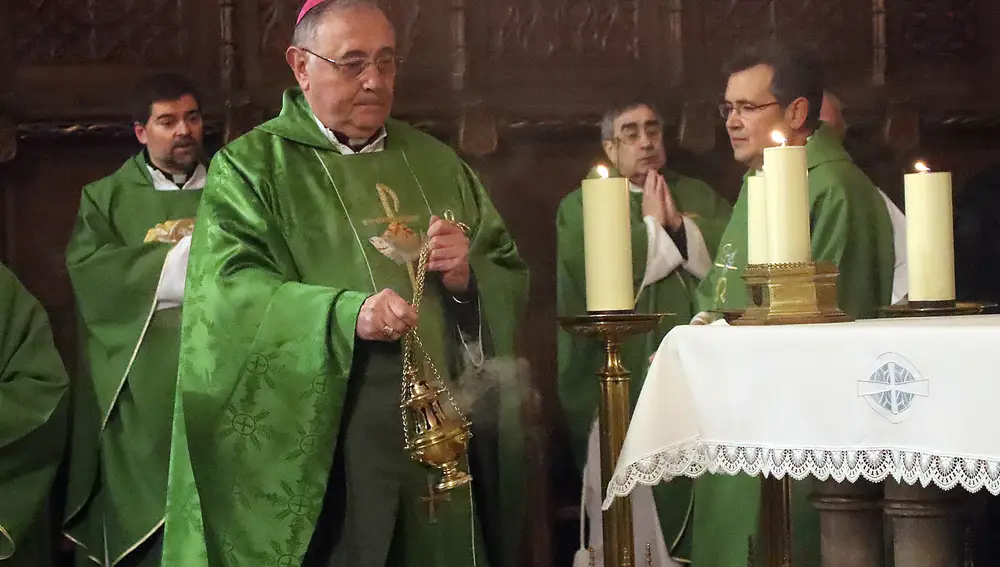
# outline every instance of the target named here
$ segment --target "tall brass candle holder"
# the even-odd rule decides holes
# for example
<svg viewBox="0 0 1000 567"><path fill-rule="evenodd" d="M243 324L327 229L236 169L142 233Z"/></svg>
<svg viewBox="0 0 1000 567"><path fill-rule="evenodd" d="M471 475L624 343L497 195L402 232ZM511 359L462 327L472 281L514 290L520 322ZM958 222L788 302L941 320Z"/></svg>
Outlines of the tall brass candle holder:
<svg viewBox="0 0 1000 567"><path fill-rule="evenodd" d="M741 316L730 322L734 325L748 326L827 323L852 321L851 317L840 310L837 303L837 279L840 273L834 264L826 262L805 262L785 264L760 264L747 266L743 276L747 286L749 305ZM791 479L787 476L780 479L769 476L761 480L761 500L759 530L761 567L792 567L792 556ZM754 553L750 552L748 566L754 567Z"/></svg>
<svg viewBox="0 0 1000 567"><path fill-rule="evenodd" d="M640 314L629 311L617 312L596 312L581 316L559 318L561 325L571 333L595 339L604 345L606 355L604 365L597 373L601 388L601 401L599 411L599 436L600 442L602 495L610 481L627 433L630 417L630 374L621 361L621 346L624 338L652 331L666 314ZM634 567L634 541L630 498L615 499L611 507L603 513L603 531L604 563L605 567Z"/></svg>

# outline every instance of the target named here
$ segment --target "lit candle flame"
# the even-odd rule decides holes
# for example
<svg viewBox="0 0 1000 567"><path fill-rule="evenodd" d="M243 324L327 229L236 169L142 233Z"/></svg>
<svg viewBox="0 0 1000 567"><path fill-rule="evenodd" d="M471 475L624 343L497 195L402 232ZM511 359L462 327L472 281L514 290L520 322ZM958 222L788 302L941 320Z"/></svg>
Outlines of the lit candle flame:
<svg viewBox="0 0 1000 567"><path fill-rule="evenodd" d="M787 145L787 140L783 134L779 131L776 130L772 132L771 137L774 142L783 146Z"/></svg>
<svg viewBox="0 0 1000 567"><path fill-rule="evenodd" d="M609 176L609 170L606 166L602 165L598 165L596 168L597 173L599 174L601 178L607 179Z"/></svg>
<svg viewBox="0 0 1000 567"><path fill-rule="evenodd" d="M930 168L922 161L917 161L914 165L914 169L919 172L926 173L930 171Z"/></svg>

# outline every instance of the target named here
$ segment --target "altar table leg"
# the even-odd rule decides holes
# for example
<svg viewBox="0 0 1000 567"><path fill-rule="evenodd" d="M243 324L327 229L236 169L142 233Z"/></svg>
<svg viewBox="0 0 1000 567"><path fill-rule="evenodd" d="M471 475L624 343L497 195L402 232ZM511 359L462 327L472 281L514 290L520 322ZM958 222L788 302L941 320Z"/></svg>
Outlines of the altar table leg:
<svg viewBox="0 0 1000 567"><path fill-rule="evenodd" d="M881 508L882 486L865 481L854 483L839 483L831 480L820 483L811 499L820 516L822 567L883 567L885 558L882 513Z"/></svg>
<svg viewBox="0 0 1000 567"><path fill-rule="evenodd" d="M886 481L884 509L893 531L894 565L898 567L961 567L963 558L962 521L958 513L959 502L957 493L949 493L936 487L925 488Z"/></svg>

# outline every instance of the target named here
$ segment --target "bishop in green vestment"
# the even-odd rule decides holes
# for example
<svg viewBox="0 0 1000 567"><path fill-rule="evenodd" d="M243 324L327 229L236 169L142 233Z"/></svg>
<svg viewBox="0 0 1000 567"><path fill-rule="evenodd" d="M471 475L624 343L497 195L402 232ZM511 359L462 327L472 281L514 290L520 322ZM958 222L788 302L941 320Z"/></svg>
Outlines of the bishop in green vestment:
<svg viewBox="0 0 1000 567"><path fill-rule="evenodd" d="M630 204L632 232L633 280L637 292L636 311L642 313L669 313L654 331L627 341L623 348L623 362L632 375L631 393L633 408L645 378L649 357L673 326L687 323L694 314L694 289L711 268L710 250L715 251L730 214L730 207L710 186L699 180L681 175L665 167L666 156L660 116L649 104L635 103L608 111L602 121L602 140L606 155L617 170L613 173L630 179L631 194ZM588 440L594 427L601 392L595 374L604 361L604 351L596 342L559 330L558 379L560 401L568 421L575 460L581 471L587 462ZM562 200L557 217L558 256L557 273L558 310L561 315L586 314L586 301L582 193L579 188ZM689 558L688 542L680 536L692 502L689 478L656 486L653 492L666 549L673 558ZM592 533L600 533L593 519L601 514L599 507L587 511L592 520ZM586 476L600 478L596 469ZM647 526L636 526L637 534ZM588 465L599 469L599 462ZM602 487L594 486L597 495Z"/></svg>
<svg viewBox="0 0 1000 567"><path fill-rule="evenodd" d="M195 234L185 306L165 536L165 561L171 565L197 566L292 565L362 567L452 567L517 565L523 502L518 384L489 370L491 359L512 355L514 324L526 298L527 270L478 177L448 147L404 123L389 118L396 67L394 34L388 20L375 5L333 1L315 8L300 21L287 57L301 87L285 92L280 115L223 148L213 160ZM439 475L406 453L399 401L402 376L400 337L415 325L418 336L471 421L473 435L468 462L474 481L443 494L428 490ZM414 291L408 272L406 247L425 234L433 249L418 320L409 303ZM443 244L442 231L462 239L453 246Z"/></svg>
<svg viewBox="0 0 1000 567"><path fill-rule="evenodd" d="M768 42L753 46L732 61L725 100L719 107L724 117L736 159L749 167L748 176L762 167L763 149L772 144L770 134L774 129L784 132L790 144L807 146L812 256L816 262L832 262L839 267L838 298L840 308L855 318L875 318L879 307L890 304L894 261L892 227L887 210L875 186L853 162L833 130L818 120L824 88L812 57L779 43ZM757 537L760 486L758 478L710 475L696 479L693 531L693 564L699 567L746 567L748 537ZM745 283L741 277L747 264L747 194L746 178L716 255L713 270L698 288L699 309L743 309L747 302ZM814 483L808 480L793 484L794 565L801 567L820 567L818 516L807 499Z"/></svg>
<svg viewBox="0 0 1000 567"><path fill-rule="evenodd" d="M70 482L64 534L77 545L78 564L160 566L170 438L180 336L180 313L192 226L206 177L206 168L201 164L202 122L194 87L182 76L160 75L144 79L137 94L136 131L146 149L124 163L115 173L84 188L75 227L67 251L67 265L77 303L81 351L81 376L74 380L73 439L70 462Z"/></svg>
<svg viewBox="0 0 1000 567"><path fill-rule="evenodd" d="M7 567L47 567L52 564L53 543L49 510L52 484L64 451L67 415L68 379L53 340L47 316L43 308L6 267L0 264L0 565Z"/></svg>

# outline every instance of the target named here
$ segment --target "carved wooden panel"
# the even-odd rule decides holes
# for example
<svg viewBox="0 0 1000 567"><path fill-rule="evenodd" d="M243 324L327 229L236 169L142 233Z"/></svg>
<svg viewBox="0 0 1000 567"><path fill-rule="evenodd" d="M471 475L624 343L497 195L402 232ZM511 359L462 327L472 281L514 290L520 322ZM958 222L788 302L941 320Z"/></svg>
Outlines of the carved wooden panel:
<svg viewBox="0 0 1000 567"><path fill-rule="evenodd" d="M908 0L904 2L898 0L890 2L889 12L895 58L913 58L915 62L934 60L955 60L980 54L979 38L982 32L979 26L979 3L975 0Z"/></svg>
<svg viewBox="0 0 1000 567"><path fill-rule="evenodd" d="M696 90L706 95L724 92L723 64L742 46L770 37L776 37L815 48L825 66L828 82L834 85L851 80L869 80L871 75L872 55L872 0L705 0L689 1L686 7L697 17L699 34L694 46L686 45L688 64L700 68L700 81L695 77Z"/></svg>
<svg viewBox="0 0 1000 567"><path fill-rule="evenodd" d="M976 74L973 69L988 69L988 52L984 49L986 28L982 27L987 5L995 12L995 3L972 0L886 0L888 37L888 57L890 82L908 81L915 80L927 83L939 83L944 77L967 76L971 78Z"/></svg>
<svg viewBox="0 0 1000 567"><path fill-rule="evenodd" d="M769 36L774 28L775 8L773 0L701 0L695 3L702 19L702 35L698 44L701 48L698 58L699 65L705 72L720 93L724 90L724 78L721 68L739 46L745 45Z"/></svg>
<svg viewBox="0 0 1000 567"><path fill-rule="evenodd" d="M13 21L12 10L12 5L8 2L2 2L0 5L0 102L10 94L13 73L14 61Z"/></svg>
<svg viewBox="0 0 1000 567"><path fill-rule="evenodd" d="M201 0L20 0L8 3L13 34L14 89L28 115L48 118L71 114L81 106L92 114L123 115L125 106L124 99L136 79L146 72L158 69L174 69L188 73L200 83L208 98L217 90L219 50L218 3Z"/></svg>
<svg viewBox="0 0 1000 567"><path fill-rule="evenodd" d="M675 86L683 67L679 55L682 21L679 3L653 0L511 0L504 2L478 2L469 4L475 35L470 35L470 49L475 55L471 64L476 92L488 93L487 99L504 112L518 116L558 119L599 114L607 106L623 99L641 96L661 96L671 86ZM663 48L672 45L674 57L664 56Z"/></svg>
<svg viewBox="0 0 1000 567"><path fill-rule="evenodd" d="M639 0L625 0L613 2L597 0L559 0L555 2L543 2L539 0L525 0L520 2L492 3L489 14L497 24L488 34L496 56L514 63L551 63L578 57L593 57L612 62L639 59L638 29L639 23Z"/></svg>
<svg viewBox="0 0 1000 567"><path fill-rule="evenodd" d="M181 0L21 0L14 3L16 56L19 61L32 64L89 62L169 64L183 56L187 35L183 25L186 10L193 8Z"/></svg>
<svg viewBox="0 0 1000 567"><path fill-rule="evenodd" d="M812 47L823 63L827 82L832 87L854 81L866 82L871 78L872 52L872 0L840 0L833 2L826 0L779 0L775 11L778 36Z"/></svg>

